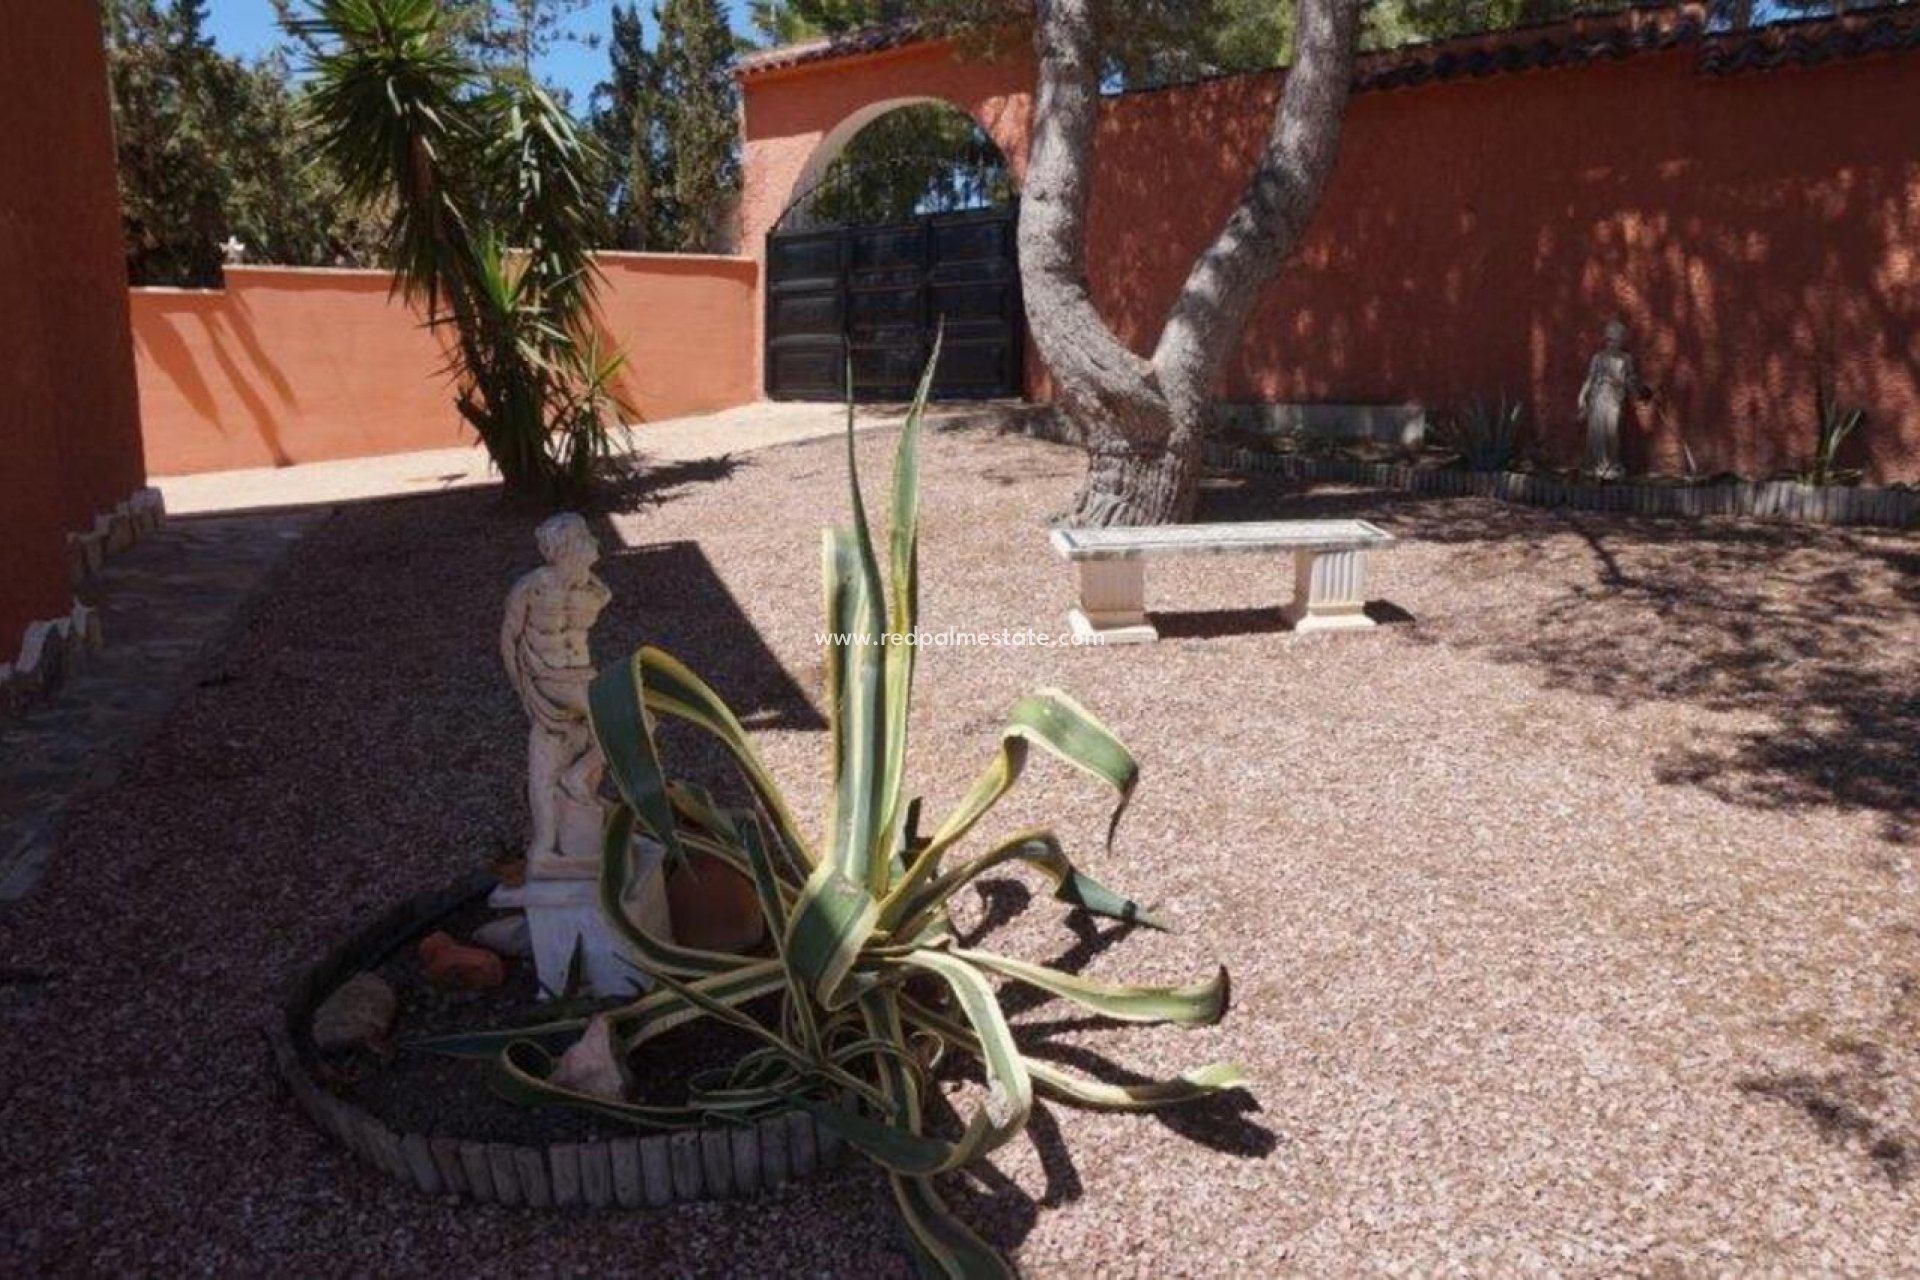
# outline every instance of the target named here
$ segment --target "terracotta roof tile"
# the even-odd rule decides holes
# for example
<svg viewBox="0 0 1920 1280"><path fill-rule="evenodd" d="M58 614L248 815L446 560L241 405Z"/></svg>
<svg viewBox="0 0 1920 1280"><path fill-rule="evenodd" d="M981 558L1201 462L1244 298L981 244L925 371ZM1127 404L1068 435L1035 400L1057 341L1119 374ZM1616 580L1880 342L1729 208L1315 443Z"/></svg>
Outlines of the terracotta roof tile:
<svg viewBox="0 0 1920 1280"><path fill-rule="evenodd" d="M913 43L927 36L921 24L909 21L886 24L751 53L737 60L735 76L746 78L807 64L866 55Z"/></svg>
<svg viewBox="0 0 1920 1280"><path fill-rule="evenodd" d="M1705 74L1724 75L1877 54L1920 50L1920 5L1906 5L1771 25L1746 32L1711 31L1699 4L1639 6L1502 31L1446 39L1361 54L1356 68L1355 91L1381 91L1536 70L1579 66L1683 48L1700 48L1699 70ZM739 60L735 74L747 78L799 66L872 54L932 38L920 23L900 22L751 54Z"/></svg>

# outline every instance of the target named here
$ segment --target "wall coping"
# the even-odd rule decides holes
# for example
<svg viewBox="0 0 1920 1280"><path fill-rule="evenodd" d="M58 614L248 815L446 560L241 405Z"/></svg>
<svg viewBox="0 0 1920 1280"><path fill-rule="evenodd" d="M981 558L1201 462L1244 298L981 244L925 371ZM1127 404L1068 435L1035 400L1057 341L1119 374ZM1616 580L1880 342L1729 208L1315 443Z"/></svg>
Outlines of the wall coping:
<svg viewBox="0 0 1920 1280"><path fill-rule="evenodd" d="M383 268L294 266L259 263L227 266L222 270L225 276L256 277L256 283L282 276L386 283L393 278L393 271ZM758 268L758 260L750 256L735 254L706 254L596 250L593 257L613 265L675 265L682 264ZM141 296L217 297L230 292L229 286L224 285L201 287L165 285L128 286L129 294Z"/></svg>

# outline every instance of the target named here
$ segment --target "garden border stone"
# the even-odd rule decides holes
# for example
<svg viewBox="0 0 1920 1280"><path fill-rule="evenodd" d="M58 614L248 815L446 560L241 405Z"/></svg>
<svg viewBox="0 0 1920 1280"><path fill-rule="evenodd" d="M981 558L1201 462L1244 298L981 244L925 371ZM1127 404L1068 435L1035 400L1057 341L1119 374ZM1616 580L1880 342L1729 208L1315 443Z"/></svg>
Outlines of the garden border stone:
<svg viewBox="0 0 1920 1280"><path fill-rule="evenodd" d="M1791 480L1743 481L1691 486L1579 481L1522 472L1477 473L1454 469L1414 467L1403 463L1371 463L1345 458L1269 453L1208 441L1203 460L1209 467L1244 473L1273 474L1289 480L1345 483L1441 497L1484 497L1530 506L1679 518L1731 516L1830 526L1869 526L1905 529L1920 527L1920 488L1810 485ZM1016 432L1055 443L1081 444L1080 434L1047 406L1032 406L1014 417Z"/></svg>
<svg viewBox="0 0 1920 1280"><path fill-rule="evenodd" d="M277 1015L264 1028L275 1071L296 1107L314 1125L369 1166L427 1195L538 1209L639 1208L776 1191L783 1185L830 1170L842 1146L807 1113L796 1111L764 1119L756 1127L715 1126L644 1137L559 1142L533 1147L475 1141L444 1134L397 1133L371 1112L329 1091L316 1075L310 1020L317 1006L348 977L379 966L455 910L493 890L493 878L474 875L445 891L412 897L383 912L298 975Z"/></svg>
<svg viewBox="0 0 1920 1280"><path fill-rule="evenodd" d="M1738 482L1690 486L1566 481L1517 472L1485 473L1367 463L1350 459L1263 453L1209 443L1204 457L1208 466L1241 472L1276 474L1288 480L1348 483L1444 497L1482 497L1531 506L1662 517L1736 516L1826 526L1880 526L1903 529L1920 525L1920 490L1843 486L1815 486L1793 481Z"/></svg>

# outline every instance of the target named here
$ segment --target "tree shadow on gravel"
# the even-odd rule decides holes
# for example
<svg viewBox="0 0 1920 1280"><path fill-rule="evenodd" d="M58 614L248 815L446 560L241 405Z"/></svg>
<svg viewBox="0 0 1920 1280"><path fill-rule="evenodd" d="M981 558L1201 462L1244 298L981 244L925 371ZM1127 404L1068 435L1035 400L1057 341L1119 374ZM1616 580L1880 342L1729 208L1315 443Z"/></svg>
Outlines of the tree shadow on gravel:
<svg viewBox="0 0 1920 1280"><path fill-rule="evenodd" d="M1530 508L1482 500L1358 490L1317 490L1263 478L1205 495L1209 520L1360 517L1377 521L1410 544L1449 546L1462 583L1495 584L1458 618L1424 617L1413 637L1538 670L1548 687L1607 699L1619 706L1679 701L1728 718L1662 750L1656 769L1664 782L1699 787L1733 804L1779 811L1817 805L1878 813L1886 840L1907 844L1920 832L1920 665L1920 546L1901 534L1720 519L1689 521Z"/></svg>
<svg viewBox="0 0 1920 1280"><path fill-rule="evenodd" d="M711 458L669 462L651 462L641 453L620 459L589 505L597 512L631 513L649 507L657 507L681 497L691 487L731 479L749 460L730 454Z"/></svg>
<svg viewBox="0 0 1920 1280"><path fill-rule="evenodd" d="M943 1181L942 1192L962 1220L975 1227L1003 1253L1012 1253L1037 1225L1042 1211L1078 1201L1085 1193L1084 1183L1062 1137L1058 1122L1048 1104L1036 1100L1030 1112L1025 1137L1033 1145L1045 1183L1039 1196L1031 1195L987 1160L979 1161Z"/></svg>
<svg viewBox="0 0 1920 1280"><path fill-rule="evenodd" d="M1741 1093L1787 1105L1805 1118L1826 1141L1860 1152L1873 1170L1897 1187L1906 1187L1920 1171L1920 1118L1911 1111L1916 1082L1920 1080L1920 975L1910 970L1896 974L1891 1000L1880 1016L1867 1024L1827 1034L1819 1050L1833 1065L1825 1071L1797 1069L1752 1073L1735 1081Z"/></svg>

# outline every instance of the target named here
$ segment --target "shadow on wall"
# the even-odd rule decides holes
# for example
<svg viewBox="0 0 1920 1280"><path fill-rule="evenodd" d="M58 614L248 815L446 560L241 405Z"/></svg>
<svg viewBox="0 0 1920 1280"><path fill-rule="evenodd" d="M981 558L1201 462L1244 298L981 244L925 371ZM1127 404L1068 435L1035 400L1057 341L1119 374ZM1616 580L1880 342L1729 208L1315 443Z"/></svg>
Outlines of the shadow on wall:
<svg viewBox="0 0 1920 1280"><path fill-rule="evenodd" d="M1715 729L1663 743L1654 760L1659 779L1700 788L1730 803L1785 811L1814 804L1876 813L1886 839L1905 843L1920 837L1920 674L1911 658L1920 648L1920 548L1900 535L1727 521L1673 521L1518 508L1472 499L1439 499L1399 493L1308 491L1276 481L1205 494L1204 520L1366 516L1415 544L1444 546L1459 579L1500 583L1499 593L1454 614L1422 618L1412 638L1474 651L1537 671L1545 684L1627 707L1678 701L1724 716Z"/></svg>
<svg viewBox="0 0 1920 1280"><path fill-rule="evenodd" d="M1842 400L1869 412L1853 461L1879 480L1920 478L1920 196L1920 169L1902 121L1920 110L1920 79L1902 58L1728 78L1702 77L1684 52L1588 69L1355 97L1348 115L1339 168L1307 238L1258 306L1222 391L1234 400L1456 403L1501 392L1528 400L1550 459L1577 459L1582 433L1572 403L1605 322L1625 318L1644 376L1661 395L1628 429L1629 463L1644 469L1680 469L1683 437L1702 470L1762 475L1797 464L1813 446L1815 382L1824 368ZM1230 212L1263 142L1281 81L1258 75L1112 99L1103 115L1090 235L1090 274L1103 311L1135 349L1148 348L1194 257Z"/></svg>
<svg viewBox="0 0 1920 1280"><path fill-rule="evenodd" d="M273 467L290 466L295 460L282 444L280 423L299 409L293 386L263 348L255 332L252 316L244 299L210 292L204 300L147 314L134 330L136 353L142 365L163 376L194 412L222 436L229 438L248 430L267 454ZM202 340L197 347L211 359L248 420L244 426L232 423L223 415L221 402L200 370L200 357L179 331L180 320L190 316L197 319Z"/></svg>

